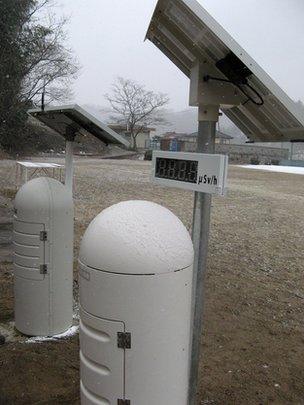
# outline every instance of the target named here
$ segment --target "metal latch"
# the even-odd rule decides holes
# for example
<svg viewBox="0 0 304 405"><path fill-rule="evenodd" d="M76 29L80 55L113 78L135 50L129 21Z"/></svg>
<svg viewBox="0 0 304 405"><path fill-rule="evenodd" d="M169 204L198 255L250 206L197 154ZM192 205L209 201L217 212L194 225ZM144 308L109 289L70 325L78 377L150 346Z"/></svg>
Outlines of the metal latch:
<svg viewBox="0 0 304 405"><path fill-rule="evenodd" d="M128 332L122 333L124 332L118 332L117 335L117 342L118 348L127 349L131 349L131 333L126 333ZM122 405L124 405L123 402ZM128 403L125 404L128 405Z"/></svg>
<svg viewBox="0 0 304 405"><path fill-rule="evenodd" d="M118 405L131 405L131 401L130 400L122 399L118 399L117 404Z"/></svg>
<svg viewBox="0 0 304 405"><path fill-rule="evenodd" d="M46 231L41 231L40 234L40 241L47 241L47 236L48 236Z"/></svg>
<svg viewBox="0 0 304 405"><path fill-rule="evenodd" d="M46 264L42 264L41 266L40 264L40 274L47 274L47 265Z"/></svg>

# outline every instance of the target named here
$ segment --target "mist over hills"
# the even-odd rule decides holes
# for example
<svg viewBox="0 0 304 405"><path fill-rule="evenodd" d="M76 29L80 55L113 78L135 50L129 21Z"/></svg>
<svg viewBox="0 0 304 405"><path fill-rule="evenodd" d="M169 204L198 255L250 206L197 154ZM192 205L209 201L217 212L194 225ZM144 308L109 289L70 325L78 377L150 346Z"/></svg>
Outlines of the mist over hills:
<svg viewBox="0 0 304 405"><path fill-rule="evenodd" d="M167 111L163 114L168 122L168 125L158 128L157 133L163 133L168 131L172 131L184 133L190 133L197 132L198 125L197 118L198 113L197 108L191 108L177 112L173 111ZM222 132L234 137L232 143L246 143L247 138L224 114L219 120L218 129Z"/></svg>
<svg viewBox="0 0 304 405"><path fill-rule="evenodd" d="M163 133L168 131L172 131L186 133L191 133L197 131L197 108L190 108L178 112L167 110L164 115L168 122L169 122L168 126L158 128L157 133ZM219 120L219 130L222 132L232 136L234 139L230 142L238 144L247 142L247 138L237 126L229 119L223 114ZM295 104L296 107L301 114L304 115L304 105L302 101L298 100Z"/></svg>

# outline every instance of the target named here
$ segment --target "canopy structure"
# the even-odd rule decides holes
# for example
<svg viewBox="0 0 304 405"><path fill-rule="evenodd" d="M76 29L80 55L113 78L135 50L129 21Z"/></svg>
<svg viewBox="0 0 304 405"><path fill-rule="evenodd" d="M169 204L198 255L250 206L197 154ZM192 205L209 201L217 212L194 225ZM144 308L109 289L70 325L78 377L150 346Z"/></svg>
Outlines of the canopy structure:
<svg viewBox="0 0 304 405"><path fill-rule="evenodd" d="M223 96L220 106L225 115L233 121L251 141L273 142L292 141L304 141L304 115L295 104L271 78L221 26L208 13L196 0L159 0L152 18L146 37L151 41L186 75L190 78L194 67L198 62L201 66L200 73L204 82L201 94ZM229 88L230 94L230 100L225 99L225 93ZM232 103L233 91L238 102Z"/></svg>
<svg viewBox="0 0 304 405"><path fill-rule="evenodd" d="M85 135L90 134L92 135L107 145L111 144L122 145L126 147L130 146L129 142L122 136L118 134L101 121L94 115L78 105L70 105L55 107L48 107L43 110L39 109L34 109L27 111L30 115L38 120L61 135L67 140L72 140L71 137L73 138L78 135Z"/></svg>
<svg viewBox="0 0 304 405"><path fill-rule="evenodd" d="M50 172L52 172L52 177L55 178L55 173L59 174L59 180L62 181L62 173L63 165L47 162L42 162L20 161L16 161L16 186L18 190L22 183L22 178L26 182L31 179L38 174L46 175L50 177Z"/></svg>

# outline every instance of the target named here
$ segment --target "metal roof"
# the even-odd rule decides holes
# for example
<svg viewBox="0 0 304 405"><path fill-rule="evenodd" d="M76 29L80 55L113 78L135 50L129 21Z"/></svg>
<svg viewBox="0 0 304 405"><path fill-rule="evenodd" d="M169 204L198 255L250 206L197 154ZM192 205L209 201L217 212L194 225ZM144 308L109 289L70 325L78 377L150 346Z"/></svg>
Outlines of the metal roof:
<svg viewBox="0 0 304 405"><path fill-rule="evenodd" d="M233 121L251 141L289 141L304 140L304 115L295 104L271 78L223 28L208 13L196 0L159 0L152 18L146 37L151 41L186 75L190 77L191 70L198 61L210 67L210 75L216 75L221 81L207 83L219 92L219 86L234 86L241 99L239 105L227 108L224 104L220 106L225 115ZM246 78L248 85L244 86L239 82L239 87L235 86L235 82L239 79L234 75L239 74ZM245 90L256 101L262 100L261 106L249 100L240 90ZM225 82L228 78L230 83Z"/></svg>
<svg viewBox="0 0 304 405"><path fill-rule="evenodd" d="M29 110L28 113L30 115L55 131L62 136L67 139L69 138L69 134L82 135L86 136L88 134L92 135L107 145L112 144L124 145L129 148L130 144L122 135L118 134L101 121L94 115L76 104L74 105L69 105L53 107L48 107L44 109L46 110L36 109Z"/></svg>

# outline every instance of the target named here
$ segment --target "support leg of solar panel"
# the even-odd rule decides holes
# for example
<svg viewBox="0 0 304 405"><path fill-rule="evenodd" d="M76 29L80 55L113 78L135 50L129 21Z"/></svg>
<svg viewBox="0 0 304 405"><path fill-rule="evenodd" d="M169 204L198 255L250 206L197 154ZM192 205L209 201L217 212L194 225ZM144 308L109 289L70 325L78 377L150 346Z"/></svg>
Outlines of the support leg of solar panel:
<svg viewBox="0 0 304 405"><path fill-rule="evenodd" d="M19 178L19 165L16 161L15 171L16 169L15 178L16 190L18 190Z"/></svg>
<svg viewBox="0 0 304 405"><path fill-rule="evenodd" d="M24 168L24 183L27 183L28 179L28 168Z"/></svg>
<svg viewBox="0 0 304 405"><path fill-rule="evenodd" d="M293 160L294 150L294 144L295 143L291 142L290 149L290 160Z"/></svg>
<svg viewBox="0 0 304 405"><path fill-rule="evenodd" d="M202 328L203 305L204 297L204 278L206 270L209 234L211 203L212 198L210 194L195 192L192 231L192 236L195 253L193 275L192 300L192 310L191 351L189 369L189 390L188 405L197 405L198 377ZM202 153L214 153L215 145L216 125L218 118L218 108L210 107L211 111L201 106L199 108L199 124L197 142L197 152ZM210 118L207 122L204 118Z"/></svg>
<svg viewBox="0 0 304 405"><path fill-rule="evenodd" d="M66 146L65 165L65 184L68 189L73 193L73 175L74 171L73 156L73 147L74 142L72 141L66 141Z"/></svg>

